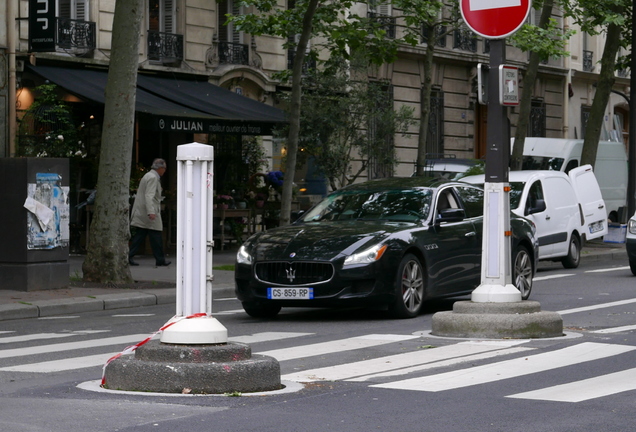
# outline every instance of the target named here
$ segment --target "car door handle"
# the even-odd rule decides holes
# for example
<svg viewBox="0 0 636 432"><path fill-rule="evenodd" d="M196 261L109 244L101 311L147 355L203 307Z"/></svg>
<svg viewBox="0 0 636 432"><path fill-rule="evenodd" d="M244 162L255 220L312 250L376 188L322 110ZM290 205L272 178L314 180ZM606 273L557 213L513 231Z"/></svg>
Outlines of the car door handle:
<svg viewBox="0 0 636 432"><path fill-rule="evenodd" d="M604 207L604 205L603 204L599 204L598 209L603 209Z"/></svg>
<svg viewBox="0 0 636 432"><path fill-rule="evenodd" d="M469 232L465 234L465 237L472 237L476 236L476 232L472 231L474 232Z"/></svg>
<svg viewBox="0 0 636 432"><path fill-rule="evenodd" d="M550 220L551 219L549 215L546 215L545 219L548 220Z"/></svg>

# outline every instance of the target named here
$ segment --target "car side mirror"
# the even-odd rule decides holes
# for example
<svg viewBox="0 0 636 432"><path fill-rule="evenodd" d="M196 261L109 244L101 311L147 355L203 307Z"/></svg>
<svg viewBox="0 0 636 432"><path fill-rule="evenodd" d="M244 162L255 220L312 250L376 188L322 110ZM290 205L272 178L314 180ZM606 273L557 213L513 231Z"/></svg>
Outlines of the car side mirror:
<svg viewBox="0 0 636 432"><path fill-rule="evenodd" d="M546 205L544 200L542 199L537 199L535 205L532 207L528 207L524 215L528 215L542 212L546 210Z"/></svg>
<svg viewBox="0 0 636 432"><path fill-rule="evenodd" d="M459 209L452 208L448 209L440 210L438 217L435 222L437 223L446 222L458 222L464 220L466 216L464 209Z"/></svg>

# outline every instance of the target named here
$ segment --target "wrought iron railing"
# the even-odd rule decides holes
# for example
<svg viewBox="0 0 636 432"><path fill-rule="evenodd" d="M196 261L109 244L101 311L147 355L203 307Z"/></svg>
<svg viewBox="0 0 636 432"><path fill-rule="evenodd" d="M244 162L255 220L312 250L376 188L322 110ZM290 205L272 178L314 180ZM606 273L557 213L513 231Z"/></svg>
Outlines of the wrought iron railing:
<svg viewBox="0 0 636 432"><path fill-rule="evenodd" d="M454 31L454 37L453 48L464 50L464 51L477 52L477 38L471 30L467 29L458 29Z"/></svg>
<svg viewBox="0 0 636 432"><path fill-rule="evenodd" d="M66 50L82 50L91 51L95 49L96 45L96 26L95 22L91 22L64 18L56 18L56 30L57 39L56 43L57 47Z"/></svg>
<svg viewBox="0 0 636 432"><path fill-rule="evenodd" d="M183 59L183 35L162 32L150 30L148 32L148 59L152 61L159 61L165 64L171 64L180 63Z"/></svg>
<svg viewBox="0 0 636 432"><path fill-rule="evenodd" d="M583 71L591 72L594 68L593 59L593 51L583 50Z"/></svg>
<svg viewBox="0 0 636 432"><path fill-rule="evenodd" d="M305 56L302 71L302 75L307 75L308 70L316 69L316 59L306 54ZM296 50L294 49L288 49L287 62L287 69L292 71Z"/></svg>
<svg viewBox="0 0 636 432"><path fill-rule="evenodd" d="M441 47L446 47L446 38L447 26L435 26L435 30L434 32L435 38L434 45ZM431 36L431 27L423 23L422 28L422 43L428 43L428 41Z"/></svg>
<svg viewBox="0 0 636 432"><path fill-rule="evenodd" d="M367 17L379 24L381 28L385 30L388 38L393 39L395 38L396 30L396 18L390 16L384 15L374 12L368 12Z"/></svg>
<svg viewBox="0 0 636 432"><path fill-rule="evenodd" d="M249 48L247 44L241 44L229 42L219 42L218 47L218 55L220 64L234 64L249 65Z"/></svg>

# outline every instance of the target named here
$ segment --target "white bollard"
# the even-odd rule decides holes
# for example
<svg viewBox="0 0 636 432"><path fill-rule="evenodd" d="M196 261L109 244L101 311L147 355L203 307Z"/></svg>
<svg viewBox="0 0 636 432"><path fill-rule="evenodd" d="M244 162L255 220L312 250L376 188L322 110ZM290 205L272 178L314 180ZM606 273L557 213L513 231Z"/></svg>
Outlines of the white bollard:
<svg viewBox="0 0 636 432"><path fill-rule="evenodd" d="M511 282L511 237L509 201L508 191L504 190L509 184L487 182L484 186L485 194L482 251L482 260L481 283L472 293L471 300L475 302L521 302L521 293Z"/></svg>
<svg viewBox="0 0 636 432"><path fill-rule="evenodd" d="M198 143L177 146L177 217L176 308L175 323L162 332L161 342L173 344L214 344L227 343L227 329L211 316L212 308L212 264L213 242L213 170L214 150L212 146ZM190 319L193 315L198 317Z"/></svg>

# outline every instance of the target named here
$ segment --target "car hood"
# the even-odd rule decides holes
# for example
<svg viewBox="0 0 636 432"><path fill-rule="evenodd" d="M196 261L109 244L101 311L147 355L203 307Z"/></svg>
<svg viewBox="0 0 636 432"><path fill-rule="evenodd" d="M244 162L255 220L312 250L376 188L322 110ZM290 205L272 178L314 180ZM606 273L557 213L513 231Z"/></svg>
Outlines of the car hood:
<svg viewBox="0 0 636 432"><path fill-rule="evenodd" d="M339 222L318 222L292 225L269 230L253 237L247 242L257 260L275 260L288 259L300 260L304 259L315 260L333 260L347 256L359 250L368 248L394 234L416 225L412 223L373 221L341 221Z"/></svg>

